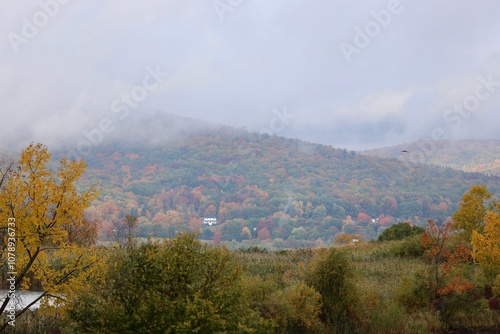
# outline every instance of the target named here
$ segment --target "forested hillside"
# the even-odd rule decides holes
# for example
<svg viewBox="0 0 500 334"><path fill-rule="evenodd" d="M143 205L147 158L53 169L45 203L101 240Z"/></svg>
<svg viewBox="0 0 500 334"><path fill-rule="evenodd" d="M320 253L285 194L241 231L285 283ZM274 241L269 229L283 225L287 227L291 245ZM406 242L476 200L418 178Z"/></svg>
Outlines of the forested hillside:
<svg viewBox="0 0 500 334"><path fill-rule="evenodd" d="M448 167L469 172L479 172L487 174L500 176L500 141L496 140L456 140L448 141L442 140L440 141L422 141L370 150L360 152L363 154L387 158L398 158L402 160L408 160L428 164ZM408 150L410 154L401 154L401 150Z"/></svg>
<svg viewBox="0 0 500 334"><path fill-rule="evenodd" d="M378 242L368 243L355 236L339 235L334 241L347 240L346 246L314 247L297 250L269 251L255 246L232 251L213 242L200 242L198 232L176 233L168 238L140 240L131 238L138 218L130 214L109 221L99 220L96 214L112 215L116 209L110 204L111 196L90 204L99 198L100 190L95 187L77 190L75 185L87 167L84 161L61 159L59 167L53 168L50 163L51 154L43 144L30 144L22 153L17 166L12 163L3 164L0 174L0 220L8 223L2 227L4 267L17 269L21 274L5 271L1 277L2 288L8 290L1 302L0 333L124 333L177 331L181 332L284 333L498 333L499 287L500 202L485 186L473 186L465 192L451 222L443 223L429 219L423 228L402 222L385 229ZM244 225L241 235L253 238L247 223L259 216L250 216L246 206L270 211L272 196L258 186L248 186L243 176L216 188L216 196L233 200L233 209L246 218L228 219L229 211L212 239L221 239L227 226ZM279 213L283 224L303 224L304 236L319 229L328 219L325 204L306 204L305 208L298 202L295 214ZM154 223L166 233L170 224L186 225L182 214L191 214L204 203L203 194L196 207L191 196L179 192L171 200L175 207L164 214L171 221ZM256 229L259 243L286 246L312 241L296 238L293 230L287 239L272 239L274 219L265 217L259 220ZM96 243L98 220L115 234L123 223L127 229L125 239L116 239L104 246ZM317 154L312 146L308 154L318 160L324 159L335 162L327 150ZM21 290L41 289L29 302L22 296ZM272 137L273 145L281 143L280 150L287 152L287 141ZM346 219L344 225L362 226L360 214L356 222ZM195 138L213 139L217 137L206 133ZM183 176L179 175L177 182L183 185ZM326 242L320 236L315 243ZM242 205L234 200L244 198ZM218 206L218 217L224 207ZM120 152L113 154L118 161ZM196 229L198 222L189 224ZM356 160L355 156L342 158Z"/></svg>
<svg viewBox="0 0 500 334"><path fill-rule="evenodd" d="M102 223L101 238L109 237L127 214L138 216L137 236L166 235L179 227L190 227L200 232L202 238L218 241L237 241L246 244L266 244L278 247L298 247L329 244L340 233L358 234L367 239L375 238L389 225L402 220L424 225L427 218L442 220L453 214L463 193L474 184L486 185L491 192L500 194L500 178L401 161L397 159L372 157L328 146L304 142L300 140L259 134L226 127L212 128L206 131L188 132L164 142L118 141L113 144L96 146L89 156L85 157L88 167L84 180L85 186L98 182L103 191L102 196L87 211L88 216ZM210 227L202 226L203 216L217 216L218 224Z"/></svg>

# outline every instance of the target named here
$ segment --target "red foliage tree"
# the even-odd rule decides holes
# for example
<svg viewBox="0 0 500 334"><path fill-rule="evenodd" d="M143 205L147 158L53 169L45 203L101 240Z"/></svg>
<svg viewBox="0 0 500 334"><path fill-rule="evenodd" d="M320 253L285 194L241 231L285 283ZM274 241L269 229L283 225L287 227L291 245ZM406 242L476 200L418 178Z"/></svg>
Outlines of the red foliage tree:
<svg viewBox="0 0 500 334"><path fill-rule="evenodd" d="M221 232L218 228L218 230L216 230L213 237L213 241L216 242L220 242L221 240Z"/></svg>
<svg viewBox="0 0 500 334"><path fill-rule="evenodd" d="M360 222L369 222L371 219L371 217L364 213L360 212L358 215L357 221Z"/></svg>
<svg viewBox="0 0 500 334"><path fill-rule="evenodd" d="M444 224L438 225L433 220L429 220L421 237L421 243L425 250L425 254L430 258L433 270L432 287L431 287L435 297L435 303L443 320L446 314L446 307L444 297L453 294L461 294L475 288L475 285L471 283L460 274L460 265L468 262L471 258L471 250L470 245L454 238L454 232L452 223L448 221Z"/></svg>
<svg viewBox="0 0 500 334"><path fill-rule="evenodd" d="M261 240L266 240L270 238L270 233L268 229L264 227L265 228L261 228L263 229L258 230L258 238Z"/></svg>

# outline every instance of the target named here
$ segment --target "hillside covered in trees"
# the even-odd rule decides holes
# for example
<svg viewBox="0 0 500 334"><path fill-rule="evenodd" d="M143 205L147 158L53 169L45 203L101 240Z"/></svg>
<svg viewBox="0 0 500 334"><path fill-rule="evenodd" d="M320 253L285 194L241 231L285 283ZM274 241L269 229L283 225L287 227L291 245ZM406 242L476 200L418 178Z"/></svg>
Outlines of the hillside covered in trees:
<svg viewBox="0 0 500 334"><path fill-rule="evenodd" d="M416 162L447 167L469 172L478 172L493 175L500 176L500 141L496 140L442 140L438 141L419 141L411 143L369 150L361 152L363 154L387 158L398 158L404 160L416 161ZM400 150L409 150L409 155L402 155Z"/></svg>
<svg viewBox="0 0 500 334"><path fill-rule="evenodd" d="M166 236L175 230L189 227L201 233L201 239L242 242L247 245L262 244L278 247L300 247L330 244L339 233L359 234L365 239L374 239L391 224L401 221L422 225L429 219L444 220L456 211L458 202L465 191L475 184L486 185L495 195L500 192L498 177L403 161L393 158L380 158L363 155L343 149L265 134L251 133L241 129L211 126L206 130L198 124L196 131L181 131L165 140L143 140L131 134L128 140L120 140L94 147L92 153L85 157L88 166L82 186L99 183L103 193L86 212L89 217L102 223L100 238L107 239L118 229L125 215L139 216L136 235L144 237L149 235ZM208 227L202 224L204 216L216 216L219 224ZM157 128L146 132L154 139Z"/></svg>
<svg viewBox="0 0 500 334"><path fill-rule="evenodd" d="M162 333L166 332L241 333L498 333L499 324L500 264L498 260L500 240L500 202L485 186L475 185L465 192L451 221L439 222L429 219L423 228L402 222L385 229L377 242L350 242L346 245L270 251L256 247L232 251L217 243L200 241L196 232L177 233L169 238L140 240L128 237L123 244L119 239L104 246L96 243L98 225L85 214L85 208L101 194L95 186L78 191L75 185L87 168L84 161L61 159L58 167L52 168L48 148L41 144L30 144L22 153L19 162L2 163L0 174L0 220L8 223L0 228L3 272L1 282L7 294L0 301L0 333ZM21 291L38 290L33 300L24 300ZM124 221L132 230L137 219L134 215L126 215Z"/></svg>

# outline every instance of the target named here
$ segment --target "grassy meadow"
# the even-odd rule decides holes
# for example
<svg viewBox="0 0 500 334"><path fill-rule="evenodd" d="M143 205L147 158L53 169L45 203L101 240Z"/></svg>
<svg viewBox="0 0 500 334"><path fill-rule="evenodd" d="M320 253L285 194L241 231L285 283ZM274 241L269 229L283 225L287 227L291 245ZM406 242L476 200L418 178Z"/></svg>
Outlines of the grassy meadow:
<svg viewBox="0 0 500 334"><path fill-rule="evenodd" d="M441 320L432 300L425 300L429 293L425 289L432 267L430 261L415 249L419 241L417 237L412 239L384 242L372 242L334 248L347 257L352 270L353 287L357 298L356 310L357 314L355 332L364 333L498 333L498 313L489 309L487 301L483 295L483 275L481 269L473 263L469 264L467 270L477 285L472 309L459 309L465 303L450 301L450 305L457 304L446 324ZM276 333L321 333L325 328L300 324L300 316L292 313L286 320L283 316L287 309L286 300L292 300L287 295L287 291L297 288L306 278L312 262L329 252L330 248L315 248L279 251L268 251L255 248L245 250L235 251L236 256L244 267L244 278L252 293L251 298L256 299L266 310L267 317L275 317L281 322L276 329ZM254 291L260 283L261 291Z"/></svg>

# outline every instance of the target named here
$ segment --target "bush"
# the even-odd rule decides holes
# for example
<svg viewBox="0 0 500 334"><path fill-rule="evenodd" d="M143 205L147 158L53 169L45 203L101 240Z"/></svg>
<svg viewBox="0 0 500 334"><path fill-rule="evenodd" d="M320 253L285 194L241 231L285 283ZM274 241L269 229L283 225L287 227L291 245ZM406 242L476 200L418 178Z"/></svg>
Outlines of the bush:
<svg viewBox="0 0 500 334"><path fill-rule="evenodd" d="M411 276L404 276L401 283L396 291L396 296L398 300L406 309L409 313L419 311L427 310L431 305L434 295L434 294L431 288L431 281L430 272L422 271L424 272L417 272Z"/></svg>
<svg viewBox="0 0 500 334"><path fill-rule="evenodd" d="M270 277L263 279L257 276L244 277L245 290L247 297L261 311L261 316L269 321L272 325L276 334L311 333L324 333L323 326L319 319L321 295L312 288L301 282L289 286L283 289L279 282Z"/></svg>
<svg viewBox="0 0 500 334"><path fill-rule="evenodd" d="M119 250L110 259L102 281L96 283L92 290L82 293L74 298L68 310L69 317L73 322L73 328L76 333L189 333L245 333L266 332L266 327L256 311L249 306L240 284L241 270L228 250L201 245L193 233L186 233L160 244L147 243L135 248Z"/></svg>
<svg viewBox="0 0 500 334"><path fill-rule="evenodd" d="M421 243L419 234L411 237L407 238L396 245L392 249L392 254L397 256L406 257L417 258L423 256L424 252L424 248Z"/></svg>
<svg viewBox="0 0 500 334"><path fill-rule="evenodd" d="M394 225L384 230L380 236L378 237L378 241L384 241L399 240L416 235L420 235L424 232L423 228L416 226L412 226L406 222L401 222Z"/></svg>
<svg viewBox="0 0 500 334"><path fill-rule="evenodd" d="M322 312L321 316L328 327L335 332L344 333L353 333L359 321L359 296L354 283L354 276L352 268L345 255L332 247L327 253L318 255L311 263L309 269L306 274L305 282L321 294Z"/></svg>
<svg viewBox="0 0 500 334"><path fill-rule="evenodd" d="M375 334L380 333L405 333L407 315L406 317L405 309L400 304L393 300L383 300L376 308L371 311L369 321L364 332Z"/></svg>

